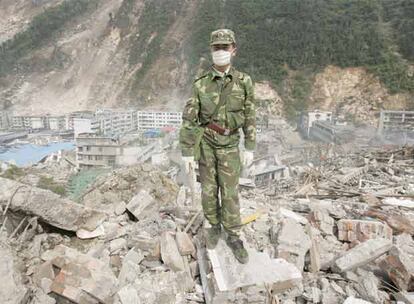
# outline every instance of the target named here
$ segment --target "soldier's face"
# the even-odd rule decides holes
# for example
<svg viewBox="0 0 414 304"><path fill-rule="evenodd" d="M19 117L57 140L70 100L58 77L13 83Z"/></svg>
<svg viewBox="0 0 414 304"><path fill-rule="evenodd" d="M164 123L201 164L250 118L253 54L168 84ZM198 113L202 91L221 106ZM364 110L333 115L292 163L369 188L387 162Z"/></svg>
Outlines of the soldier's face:
<svg viewBox="0 0 414 304"><path fill-rule="evenodd" d="M234 55L236 50L236 47L232 44L219 44L211 46L211 52L222 50L230 52Z"/></svg>

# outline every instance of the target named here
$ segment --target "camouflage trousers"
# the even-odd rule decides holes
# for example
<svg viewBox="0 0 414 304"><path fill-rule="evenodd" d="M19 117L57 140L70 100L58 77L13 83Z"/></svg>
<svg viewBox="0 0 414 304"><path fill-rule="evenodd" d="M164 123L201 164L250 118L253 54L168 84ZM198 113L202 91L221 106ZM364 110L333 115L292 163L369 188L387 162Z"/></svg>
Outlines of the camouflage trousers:
<svg viewBox="0 0 414 304"><path fill-rule="evenodd" d="M224 148L214 148L203 139L200 146L200 152L199 169L202 192L202 205L205 217L212 225L221 223L228 234L238 236L241 224L239 198L238 197L238 186L241 168L239 151L238 147Z"/></svg>

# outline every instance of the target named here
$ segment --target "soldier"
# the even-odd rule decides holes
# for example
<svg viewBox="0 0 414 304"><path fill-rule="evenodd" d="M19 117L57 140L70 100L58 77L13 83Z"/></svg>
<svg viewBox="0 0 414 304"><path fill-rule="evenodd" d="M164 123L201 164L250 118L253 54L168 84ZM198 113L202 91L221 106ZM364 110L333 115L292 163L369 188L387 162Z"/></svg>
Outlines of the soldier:
<svg viewBox="0 0 414 304"><path fill-rule="evenodd" d="M254 97L252 79L246 74L238 71L232 67L231 62L236 53L236 41L233 31L226 29L220 29L211 33L210 44L213 65L193 82L192 96L187 102L183 112L183 122L180 132L180 142L184 164L188 175L198 159L201 185L202 189L202 205L205 217L211 225L206 234L206 244L209 249L215 248L220 237L222 225L227 235L226 242L239 262L248 263L248 254L240 238L241 221L238 194L238 185L241 168L241 159L239 151L240 127L243 131L245 150L243 154L243 166L249 166L253 159L253 153L256 137Z"/></svg>

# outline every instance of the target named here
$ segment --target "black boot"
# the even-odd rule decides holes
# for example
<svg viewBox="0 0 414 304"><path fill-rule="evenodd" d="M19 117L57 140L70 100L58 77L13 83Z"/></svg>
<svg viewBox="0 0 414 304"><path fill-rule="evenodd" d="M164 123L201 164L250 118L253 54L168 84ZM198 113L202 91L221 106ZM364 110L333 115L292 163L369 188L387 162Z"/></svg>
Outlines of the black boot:
<svg viewBox="0 0 414 304"><path fill-rule="evenodd" d="M227 244L232 251L235 257L241 264L247 264L249 259L247 250L244 247L243 242L239 237L235 236L229 236L226 241Z"/></svg>
<svg viewBox="0 0 414 304"><path fill-rule="evenodd" d="M208 229L207 228L206 241L206 247L209 249L214 249L216 246L219 240L221 233L221 225L219 224L215 225L212 225L212 227Z"/></svg>

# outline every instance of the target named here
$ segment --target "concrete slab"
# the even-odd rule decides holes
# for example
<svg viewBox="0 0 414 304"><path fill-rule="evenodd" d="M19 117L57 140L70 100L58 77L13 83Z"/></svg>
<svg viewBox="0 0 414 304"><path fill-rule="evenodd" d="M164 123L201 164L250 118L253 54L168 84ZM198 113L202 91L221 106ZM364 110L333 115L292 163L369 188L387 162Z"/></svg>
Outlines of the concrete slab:
<svg viewBox="0 0 414 304"><path fill-rule="evenodd" d="M371 239L364 242L360 244L346 252L343 256L339 257L334 263L332 269L337 272L343 272L357 268L370 262L376 259L390 250L393 246L392 241L387 239L381 238L376 239Z"/></svg>
<svg viewBox="0 0 414 304"><path fill-rule="evenodd" d="M0 177L0 206L5 206L11 201L9 208L15 211L20 211L26 214L37 216L40 220L58 228L70 231L76 231L80 229L84 229L88 231L94 231L107 217L105 213L98 210L88 208L83 205L74 202L66 198L63 198L51 191L29 186L12 180Z"/></svg>
<svg viewBox="0 0 414 304"><path fill-rule="evenodd" d="M371 302L368 302L364 300L355 298L353 297L348 297L344 302L343 304L371 304Z"/></svg>
<svg viewBox="0 0 414 304"><path fill-rule="evenodd" d="M235 258L231 251L221 238L215 250L207 250L211 262L218 287L220 291L227 291L249 286L267 284L273 284L273 290L281 290L290 288L295 286L301 282L302 276L299 270L292 264L283 259L271 259L266 253L258 252L255 250L247 248L249 255L249 262L246 264L240 264Z"/></svg>
<svg viewBox="0 0 414 304"><path fill-rule="evenodd" d="M133 197L126 207L138 220L142 220L150 216L156 211L158 206L157 205L152 196L145 190L141 190L140 192Z"/></svg>

